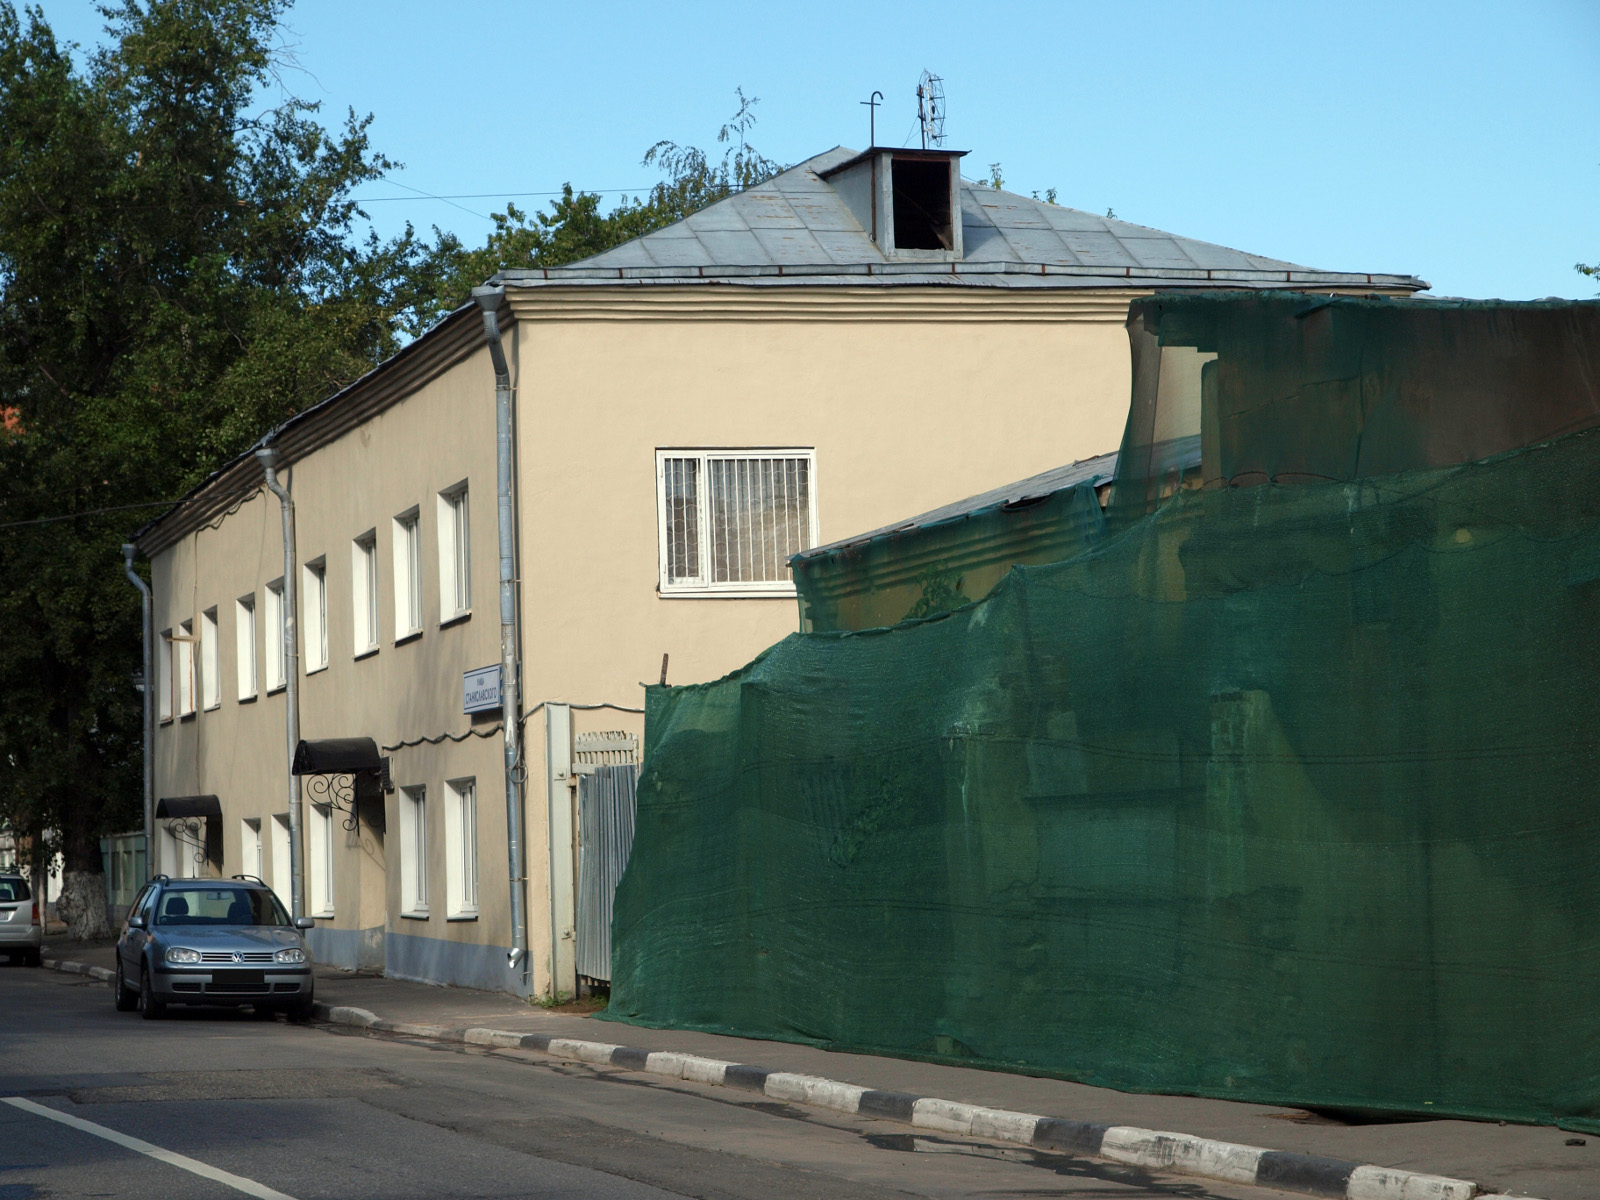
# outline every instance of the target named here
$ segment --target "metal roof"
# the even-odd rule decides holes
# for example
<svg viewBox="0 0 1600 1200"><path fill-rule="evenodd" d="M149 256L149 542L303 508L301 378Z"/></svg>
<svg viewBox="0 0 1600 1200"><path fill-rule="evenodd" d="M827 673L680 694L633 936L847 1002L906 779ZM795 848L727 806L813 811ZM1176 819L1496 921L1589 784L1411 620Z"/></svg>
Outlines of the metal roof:
<svg viewBox="0 0 1600 1200"><path fill-rule="evenodd" d="M808 559L827 555L889 536L939 525L1004 505L1038 499L1085 484L1096 487L1111 482L1116 469L1118 452L1110 452L1095 457L1052 469L1034 476L929 511L896 523L800 552L793 559Z"/></svg>
<svg viewBox="0 0 1600 1200"><path fill-rule="evenodd" d="M961 184L964 260L957 262L895 261L883 254L823 174L855 158L858 152L838 146L785 171L766 182L706 207L681 221L584 260L559 267L503 270L494 278L510 286L709 282L751 285L925 285L1050 288L1355 286L1419 290L1429 285L1410 275L1323 271L1192 239L999 190L963 179Z"/></svg>

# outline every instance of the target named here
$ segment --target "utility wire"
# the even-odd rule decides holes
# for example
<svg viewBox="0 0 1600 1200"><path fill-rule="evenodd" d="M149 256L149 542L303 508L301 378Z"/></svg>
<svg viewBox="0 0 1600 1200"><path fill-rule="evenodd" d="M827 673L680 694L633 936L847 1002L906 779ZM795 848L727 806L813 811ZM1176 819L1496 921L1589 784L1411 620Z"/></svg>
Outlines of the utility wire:
<svg viewBox="0 0 1600 1200"><path fill-rule="evenodd" d="M171 506L181 503L181 500L159 500L149 502L100 508L27 520L0 523L0 529L6 529L47 524L73 520L83 517L155 507Z"/></svg>

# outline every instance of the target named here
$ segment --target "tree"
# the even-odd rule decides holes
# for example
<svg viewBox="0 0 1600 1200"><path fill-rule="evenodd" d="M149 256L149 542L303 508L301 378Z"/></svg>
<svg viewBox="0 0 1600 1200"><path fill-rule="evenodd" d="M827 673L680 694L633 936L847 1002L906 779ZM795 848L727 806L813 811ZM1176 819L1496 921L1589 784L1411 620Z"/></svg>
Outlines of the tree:
<svg viewBox="0 0 1600 1200"><path fill-rule="evenodd" d="M697 149L660 141L644 157L667 177L648 194L602 214L598 195L566 189L550 211L531 218L509 204L485 246L472 250L441 230L426 244L410 229L388 242L359 232L354 189L398 166L368 146L367 120L350 113L336 134L318 124L318 106L291 99L263 113L250 108L280 68L270 46L287 0L123 0L104 9L109 39L79 70L38 11L0 2L0 623L0 823L32 838L36 854L64 856L62 911L74 937L106 933L98 837L140 824L140 707L129 672L139 661L139 598L123 576L118 548L132 525L180 495L277 423L358 377L456 304L498 267L555 264L594 254L764 179L779 168L747 145L755 101L739 92L739 110L718 135L729 146L719 162Z"/></svg>
<svg viewBox="0 0 1600 1200"><path fill-rule="evenodd" d="M0 622L0 822L24 832L54 831L41 850L64 855L62 912L76 936L106 932L98 836L139 824L139 705L130 677L140 639L137 595L121 574L118 549L141 506L176 497L271 426L363 372L395 348L411 307L433 286L428 250L409 234L387 243L355 237L352 189L394 167L368 147L366 122L351 116L333 136L316 121L316 106L293 100L260 115L248 107L275 70L270 38L284 0L126 0L104 11L111 40L78 69L37 10L0 6L0 409L6 413L0 451ZM62 513L84 514L68 523L19 524Z"/></svg>
<svg viewBox="0 0 1600 1200"><path fill-rule="evenodd" d="M737 88L737 112L719 128L716 141L727 148L717 161L703 149L660 140L646 151L641 164L662 171L665 177L644 197L624 197L610 213L602 213L599 194L576 191L569 182L547 213L529 214L509 203L505 212L490 214L496 226L483 247L468 251L454 235L435 229L428 256L437 281L435 306L418 305L414 318L423 327L466 300L471 289L502 268L555 266L583 259L678 221L712 203L762 183L785 168L752 148L747 137L756 122L755 107L760 101Z"/></svg>

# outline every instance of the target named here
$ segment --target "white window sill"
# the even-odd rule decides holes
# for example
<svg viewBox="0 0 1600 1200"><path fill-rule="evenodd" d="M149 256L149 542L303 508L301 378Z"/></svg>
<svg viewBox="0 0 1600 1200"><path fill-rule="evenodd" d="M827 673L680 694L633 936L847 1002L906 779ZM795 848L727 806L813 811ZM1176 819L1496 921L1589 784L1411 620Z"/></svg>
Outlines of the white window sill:
<svg viewBox="0 0 1600 1200"><path fill-rule="evenodd" d="M280 684L273 686L269 686L266 691L266 695L270 697L286 691L286 684Z"/></svg>
<svg viewBox="0 0 1600 1200"><path fill-rule="evenodd" d="M479 920L479 913L475 910L472 911L465 911L448 916L446 921L453 922L470 922Z"/></svg>
<svg viewBox="0 0 1600 1200"><path fill-rule="evenodd" d="M310 676L324 672L328 669L329 664L323 663L313 667L309 666L305 669L305 677L309 678Z"/></svg>
<svg viewBox="0 0 1600 1200"><path fill-rule="evenodd" d="M205 706L204 711L207 712L215 712L221 708L221 702L217 701Z"/></svg>
<svg viewBox="0 0 1600 1200"><path fill-rule="evenodd" d="M793 586L781 589L736 588L670 588L658 587L659 597L663 599L758 599L795 600L797 595Z"/></svg>
<svg viewBox="0 0 1600 1200"><path fill-rule="evenodd" d="M333 920L336 914L331 910L324 911L308 914L315 920Z"/></svg>
<svg viewBox="0 0 1600 1200"><path fill-rule="evenodd" d="M423 633L422 629L417 629L395 638L393 645L398 646L420 639Z"/></svg>
<svg viewBox="0 0 1600 1200"><path fill-rule="evenodd" d="M375 656L379 651L380 647L373 645L354 654L353 661L360 661Z"/></svg>
<svg viewBox="0 0 1600 1200"><path fill-rule="evenodd" d="M399 914L402 919L426 921L430 919L430 914L426 909L403 912Z"/></svg>
<svg viewBox="0 0 1600 1200"><path fill-rule="evenodd" d="M472 616L472 610L469 609L445 618L441 619L438 624L438 628L442 629L468 621Z"/></svg>
<svg viewBox="0 0 1600 1200"><path fill-rule="evenodd" d="M255 693L250 694L237 697L237 703L243 704L256 702L259 696Z"/></svg>

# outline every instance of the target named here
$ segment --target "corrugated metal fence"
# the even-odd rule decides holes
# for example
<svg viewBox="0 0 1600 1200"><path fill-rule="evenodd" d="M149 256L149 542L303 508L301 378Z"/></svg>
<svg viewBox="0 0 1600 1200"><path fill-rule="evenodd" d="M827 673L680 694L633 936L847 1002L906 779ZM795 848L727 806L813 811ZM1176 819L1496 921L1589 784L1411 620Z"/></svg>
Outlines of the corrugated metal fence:
<svg viewBox="0 0 1600 1200"><path fill-rule="evenodd" d="M611 931L614 894L629 857L634 835L638 766L631 763L594 766L593 773L580 775L578 787L579 827L579 879L578 883L576 973L591 980L609 982L611 977Z"/></svg>

